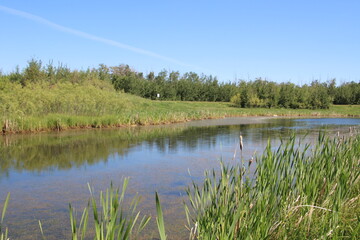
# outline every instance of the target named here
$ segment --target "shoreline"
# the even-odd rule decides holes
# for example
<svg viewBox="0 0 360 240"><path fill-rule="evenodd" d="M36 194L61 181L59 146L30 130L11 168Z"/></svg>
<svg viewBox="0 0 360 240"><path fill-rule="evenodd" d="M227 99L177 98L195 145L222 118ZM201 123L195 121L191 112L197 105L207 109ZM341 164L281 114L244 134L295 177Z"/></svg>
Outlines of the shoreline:
<svg viewBox="0 0 360 240"><path fill-rule="evenodd" d="M14 130L7 126L10 121L6 122L4 121L1 133L2 136L10 135L33 134L48 132L60 132L77 130L106 129L116 129L128 127L151 126L178 124L183 124L189 122L230 118L258 118L262 117L271 118L336 118L360 118L360 114L352 114L348 113L344 114L336 113L320 113L315 110L312 114L306 113L286 113L282 114L277 112L283 109L275 109L274 113L253 114L245 113L240 114L238 113L233 114L227 113L219 114L215 112L210 112L206 114L195 117L187 116L182 116L182 118L174 118L174 112L160 121L147 116L147 117L142 118L138 116L128 116L133 119L127 123L122 122L102 123L103 118L109 117L110 118L121 119L124 115L114 116L100 116L96 117L92 116L83 116L61 115L52 115L41 118L42 120L46 119L49 123L55 116L56 120L54 121L52 126L43 127L26 129L16 129ZM86 123L82 122L72 122L75 118L84 118L91 120ZM66 122L62 122L61 120L69 120L73 123L72 125L66 125ZM185 115L190 114L185 112L176 112L180 115ZM29 118L23 118L22 121L30 121L30 119L34 117L27 117ZM41 117L35 117L39 119Z"/></svg>

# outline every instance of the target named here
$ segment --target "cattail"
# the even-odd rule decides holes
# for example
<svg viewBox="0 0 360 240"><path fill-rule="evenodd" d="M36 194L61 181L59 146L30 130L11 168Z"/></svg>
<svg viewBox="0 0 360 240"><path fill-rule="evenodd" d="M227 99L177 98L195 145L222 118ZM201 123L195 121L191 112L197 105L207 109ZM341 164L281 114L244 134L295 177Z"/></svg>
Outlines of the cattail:
<svg viewBox="0 0 360 240"><path fill-rule="evenodd" d="M240 146L240 150L242 151L243 147L243 139L241 134L239 138L240 138L240 144L239 142Z"/></svg>
<svg viewBox="0 0 360 240"><path fill-rule="evenodd" d="M249 161L249 168L252 163L254 159L253 158L252 156L251 159Z"/></svg>

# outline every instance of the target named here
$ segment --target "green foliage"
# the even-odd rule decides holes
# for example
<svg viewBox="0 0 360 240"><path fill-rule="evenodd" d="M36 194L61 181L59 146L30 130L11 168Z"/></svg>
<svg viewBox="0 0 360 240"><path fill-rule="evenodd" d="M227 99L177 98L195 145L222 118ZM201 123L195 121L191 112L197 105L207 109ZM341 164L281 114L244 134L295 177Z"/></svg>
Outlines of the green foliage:
<svg viewBox="0 0 360 240"><path fill-rule="evenodd" d="M360 104L360 82L356 83L357 82L347 82L349 83L344 83L335 90L333 96L334 94L334 103L337 104Z"/></svg>
<svg viewBox="0 0 360 240"><path fill-rule="evenodd" d="M247 106L252 108L263 107L265 106L265 104L263 100L259 99L259 97L255 94L253 95L251 95L248 101Z"/></svg>
<svg viewBox="0 0 360 240"><path fill-rule="evenodd" d="M289 83L282 83L280 86L280 92L279 105L280 107L289 108L294 108L295 104L295 84Z"/></svg>
<svg viewBox="0 0 360 240"><path fill-rule="evenodd" d="M334 80L328 83L321 83L317 81L313 81L310 86L306 85L298 86L292 83L283 83L279 84L260 79L247 82L241 81L238 86L238 93L232 96L240 96L240 100L235 98L230 102L239 107L257 108L260 107L274 108L279 107L289 109L328 109L331 105L337 91ZM232 101L237 101L236 104Z"/></svg>
<svg viewBox="0 0 360 240"><path fill-rule="evenodd" d="M240 93L237 93L237 94L231 97L230 102L235 106L241 107L241 97Z"/></svg>
<svg viewBox="0 0 360 240"><path fill-rule="evenodd" d="M323 83L324 84L322 84L317 81L313 81L311 84L310 88L309 105L314 109L328 109L331 103L331 97L328 93L327 85Z"/></svg>
<svg viewBox="0 0 360 240"><path fill-rule="evenodd" d="M42 72L42 62L34 59L33 59L28 62L28 66L25 68L24 72L24 76L22 79L21 84L24 86L30 83L34 83L42 81L45 77L45 74L43 70Z"/></svg>
<svg viewBox="0 0 360 240"><path fill-rule="evenodd" d="M193 72L186 73L182 76L180 76L179 72L169 72L165 70L159 72L157 76L151 71L145 79L142 73L139 73L131 69L126 65L121 65L112 71L112 82L114 85L115 89L140 96L146 98L153 99L157 99L157 94L160 94L160 100L170 100L193 101L229 101L231 97L236 91L236 85L231 83L221 84L215 77L209 76L200 76Z"/></svg>

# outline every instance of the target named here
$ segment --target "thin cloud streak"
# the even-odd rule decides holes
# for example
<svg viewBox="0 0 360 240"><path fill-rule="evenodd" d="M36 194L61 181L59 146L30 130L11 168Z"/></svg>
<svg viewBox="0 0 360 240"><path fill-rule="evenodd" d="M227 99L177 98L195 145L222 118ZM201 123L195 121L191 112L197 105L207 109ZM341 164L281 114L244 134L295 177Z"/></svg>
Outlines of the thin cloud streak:
<svg viewBox="0 0 360 240"><path fill-rule="evenodd" d="M22 11L0 5L0 11L1 11L17 16L28 19L35 22L48 26L56 30L74 35L80 37L102 43L112 46L127 50L140 54L145 55L163 60L187 67L191 67L199 69L203 69L202 68L184 63L175 59L164 56L150 51L135 47L116 41L104 38L84 32L74 29L60 25L41 17Z"/></svg>

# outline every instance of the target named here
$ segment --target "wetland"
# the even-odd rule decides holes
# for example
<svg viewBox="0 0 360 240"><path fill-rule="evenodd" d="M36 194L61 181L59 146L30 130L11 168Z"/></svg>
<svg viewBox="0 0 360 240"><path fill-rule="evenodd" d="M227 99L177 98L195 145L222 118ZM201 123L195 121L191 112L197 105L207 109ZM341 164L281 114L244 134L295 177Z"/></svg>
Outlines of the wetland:
<svg viewBox="0 0 360 240"><path fill-rule="evenodd" d="M265 117L241 117L211 120L205 120L161 126L143 126L115 129L75 130L71 131L12 135L1 136L0 159L0 199L5 199L7 193L11 191L11 199L6 217L10 239L41 239L38 220L42 220L45 236L49 239L68 239L70 231L68 203L72 203L75 208L79 210L86 205L89 194L87 182L97 191L106 189L111 182L116 186L120 186L125 177L129 177L130 181L127 193L129 199L137 194L142 197L138 207L144 214L156 216L154 194L156 190L161 197L168 234L172 236L171 239L186 239L188 234L184 226L186 221L182 203L186 194L185 189L192 181L201 182L204 178L204 170L219 169L221 160L230 164L262 154L270 138L275 149L283 139L289 139L293 133L309 142L316 141L320 130L326 132L329 136L348 135L352 128L360 126L360 118L287 118ZM143 233L143 239L151 239L158 236L155 221L152 220ZM242 135L244 143L243 152L239 151L239 135ZM255 171L255 163L248 171Z"/></svg>

